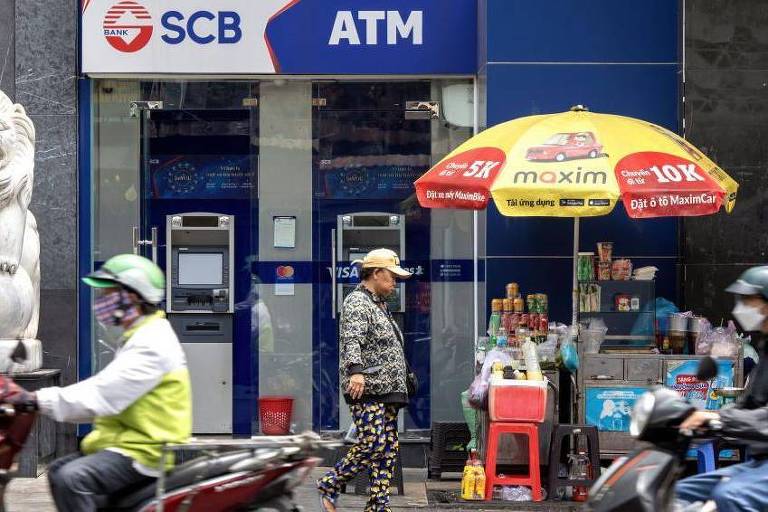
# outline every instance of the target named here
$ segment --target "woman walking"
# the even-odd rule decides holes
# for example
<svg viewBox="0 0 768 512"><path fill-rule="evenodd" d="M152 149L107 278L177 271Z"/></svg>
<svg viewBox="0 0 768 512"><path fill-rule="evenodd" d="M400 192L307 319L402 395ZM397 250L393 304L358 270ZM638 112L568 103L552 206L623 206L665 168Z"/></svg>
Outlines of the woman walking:
<svg viewBox="0 0 768 512"><path fill-rule="evenodd" d="M389 512L389 486L399 447L397 417L399 409L407 405L409 396L415 393L417 384L407 365L404 353L404 339L387 306L386 299L395 290L397 278L408 278L412 274L401 268L397 253L387 249L377 249L368 253L362 261L361 283L344 301L340 321L340 371L341 385L357 431L357 441L335 467L317 482L322 511L334 511L340 488L360 471L367 470L370 478L369 497L365 512Z"/></svg>

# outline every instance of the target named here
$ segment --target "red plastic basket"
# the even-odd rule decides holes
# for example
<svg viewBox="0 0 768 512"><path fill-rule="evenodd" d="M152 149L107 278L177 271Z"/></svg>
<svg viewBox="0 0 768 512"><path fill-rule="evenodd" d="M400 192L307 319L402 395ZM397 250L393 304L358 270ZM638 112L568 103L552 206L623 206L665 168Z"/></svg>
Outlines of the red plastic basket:
<svg viewBox="0 0 768 512"><path fill-rule="evenodd" d="M262 433L266 435L284 435L289 434L290 430L292 415L293 404L294 398L286 396L259 397L260 423Z"/></svg>

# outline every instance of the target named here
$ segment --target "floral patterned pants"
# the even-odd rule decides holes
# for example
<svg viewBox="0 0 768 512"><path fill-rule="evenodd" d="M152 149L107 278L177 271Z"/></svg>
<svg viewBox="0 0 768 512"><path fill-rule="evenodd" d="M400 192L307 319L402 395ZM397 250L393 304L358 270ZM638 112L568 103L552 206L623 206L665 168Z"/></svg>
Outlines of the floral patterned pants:
<svg viewBox="0 0 768 512"><path fill-rule="evenodd" d="M317 484L321 493L335 503L341 487L354 477L360 471L367 470L370 480L370 493L365 512L389 512L389 488L399 447L397 425L398 408L387 404L373 402L369 403L351 405L350 409L357 429L357 441L331 471L322 477Z"/></svg>

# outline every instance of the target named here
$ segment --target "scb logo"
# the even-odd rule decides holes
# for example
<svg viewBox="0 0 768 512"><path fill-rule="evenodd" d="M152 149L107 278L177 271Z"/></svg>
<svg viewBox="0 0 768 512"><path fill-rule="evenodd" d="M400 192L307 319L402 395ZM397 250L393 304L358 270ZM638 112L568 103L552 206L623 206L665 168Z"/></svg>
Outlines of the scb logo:
<svg viewBox="0 0 768 512"><path fill-rule="evenodd" d="M213 12L201 10L186 14L176 10L171 10L162 14L160 22L164 31L160 38L167 44L181 44L187 37L195 43L203 45L217 42L221 44L233 44L242 40L241 20L240 15L233 11L223 11ZM107 11L103 24L104 36L110 45L121 52L132 53L140 50L148 44L152 36L154 28L149 11L142 5L133 0L122 0Z"/></svg>

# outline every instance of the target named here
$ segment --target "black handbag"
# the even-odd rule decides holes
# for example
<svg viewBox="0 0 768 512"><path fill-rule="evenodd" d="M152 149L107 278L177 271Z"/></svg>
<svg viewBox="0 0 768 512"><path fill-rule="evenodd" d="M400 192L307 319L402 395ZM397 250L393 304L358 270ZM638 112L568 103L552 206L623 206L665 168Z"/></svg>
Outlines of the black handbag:
<svg viewBox="0 0 768 512"><path fill-rule="evenodd" d="M415 396L418 390L419 386L419 382L418 378L416 374L412 369L410 365L406 360L407 371L406 378L406 385L408 396L411 397Z"/></svg>

